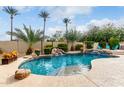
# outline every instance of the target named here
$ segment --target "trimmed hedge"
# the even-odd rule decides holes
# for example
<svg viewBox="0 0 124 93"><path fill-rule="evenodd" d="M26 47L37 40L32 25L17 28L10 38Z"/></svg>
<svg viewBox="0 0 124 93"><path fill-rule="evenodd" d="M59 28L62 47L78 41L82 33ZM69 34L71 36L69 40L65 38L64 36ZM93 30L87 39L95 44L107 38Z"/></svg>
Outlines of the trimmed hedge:
<svg viewBox="0 0 124 93"><path fill-rule="evenodd" d="M78 44L75 46L75 50L81 50L81 46L82 47L84 46L82 44Z"/></svg>
<svg viewBox="0 0 124 93"><path fill-rule="evenodd" d="M44 51L45 54L51 54L52 48L45 48Z"/></svg>
<svg viewBox="0 0 124 93"><path fill-rule="evenodd" d="M88 49L89 49L93 48L94 42L95 41L85 41L86 47Z"/></svg>
<svg viewBox="0 0 124 93"><path fill-rule="evenodd" d="M58 48L64 50L66 53L68 49L67 44L58 44Z"/></svg>
<svg viewBox="0 0 124 93"><path fill-rule="evenodd" d="M52 47L54 46L51 45L46 45L45 48Z"/></svg>
<svg viewBox="0 0 124 93"><path fill-rule="evenodd" d="M109 43L110 49L114 50L116 47L117 45L119 48L119 39L117 38L112 37L109 39Z"/></svg>
<svg viewBox="0 0 124 93"><path fill-rule="evenodd" d="M47 54L51 54L52 48L53 48L52 45L46 45L44 49L44 53Z"/></svg>

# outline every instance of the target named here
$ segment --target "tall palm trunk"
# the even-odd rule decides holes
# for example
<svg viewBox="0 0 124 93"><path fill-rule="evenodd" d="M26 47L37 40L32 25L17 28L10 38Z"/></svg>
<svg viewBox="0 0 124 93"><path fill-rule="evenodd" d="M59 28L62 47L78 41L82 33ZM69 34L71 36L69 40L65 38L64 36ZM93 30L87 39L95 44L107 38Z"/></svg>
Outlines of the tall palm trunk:
<svg viewBox="0 0 124 93"><path fill-rule="evenodd" d="M11 32L10 39L12 42L13 38L11 37L13 37L12 32L13 34L13 16L11 14Z"/></svg>
<svg viewBox="0 0 124 93"><path fill-rule="evenodd" d="M69 42L67 38L67 36L66 36L67 44L67 51L69 51ZM68 24L66 22L66 35L68 34Z"/></svg>
<svg viewBox="0 0 124 93"><path fill-rule="evenodd" d="M67 29L68 25L66 22L66 33L68 33L68 27Z"/></svg>
<svg viewBox="0 0 124 93"><path fill-rule="evenodd" d="M54 45L54 41L52 41L52 48Z"/></svg>
<svg viewBox="0 0 124 93"><path fill-rule="evenodd" d="M74 46L74 42L72 42L71 49L71 51L74 51L75 50Z"/></svg>
<svg viewBox="0 0 124 93"><path fill-rule="evenodd" d="M43 37L41 41L41 54L44 54L44 41L45 33L45 29L46 19L44 19L44 23L43 32Z"/></svg>

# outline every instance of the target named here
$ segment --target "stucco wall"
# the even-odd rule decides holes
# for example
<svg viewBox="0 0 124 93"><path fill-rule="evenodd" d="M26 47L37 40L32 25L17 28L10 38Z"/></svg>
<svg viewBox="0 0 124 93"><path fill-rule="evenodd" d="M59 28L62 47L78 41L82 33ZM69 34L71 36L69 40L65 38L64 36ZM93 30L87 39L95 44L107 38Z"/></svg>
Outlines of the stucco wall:
<svg viewBox="0 0 124 93"><path fill-rule="evenodd" d="M27 43L26 45L26 43L22 41L17 41L19 42L15 41L0 41L0 47L3 51L7 51L7 52L12 50L16 50L20 53L23 54L21 53L25 53L26 49L27 51L28 45ZM33 48L37 48L40 49L40 42L36 43L34 46L33 44ZM63 44L67 42L54 42L53 44L55 48L58 44L63 43ZM45 42L44 45L52 44L52 42ZM71 47L71 43L69 43L69 49ZM79 44L79 42L75 42L75 44Z"/></svg>
<svg viewBox="0 0 124 93"><path fill-rule="evenodd" d="M16 50L20 53L23 54L21 53L25 53L26 49L27 51L28 46L25 42L21 41L17 42L18 41L0 41L0 47L3 51L7 51ZM40 42L36 43L34 46L33 44L33 48L34 48L38 49L36 48L40 49ZM55 48L58 44L63 43L63 44L67 42L54 42L53 44ZM51 44L53 43L51 42L45 42L44 44L46 45ZM98 48L97 47L97 43L94 44L94 49ZM82 44L81 42L75 42L75 44L77 44L81 43ZM69 50L71 46L71 43L69 43ZM119 43L122 45L124 45L124 42Z"/></svg>
<svg viewBox="0 0 124 93"><path fill-rule="evenodd" d="M0 48L4 51L18 50L19 53L25 53L26 49L27 51L28 45L27 43L26 45L26 43L22 41L17 41L19 42L15 41L0 41ZM37 48L40 49L40 42L36 43L34 46L33 44L33 48ZM53 44L55 48L58 44L63 43L63 44L67 42L54 42ZM44 45L52 44L52 42L45 42ZM98 48L97 47L97 43L94 44L94 49ZM75 42L75 44L78 44L82 42L80 42ZM69 43L69 50L71 46L71 43ZM124 45L124 42L119 43L122 45Z"/></svg>
<svg viewBox="0 0 124 93"><path fill-rule="evenodd" d="M17 42L18 41L0 41L0 48L4 51L18 50L19 52L23 53L27 48L27 44L21 41Z"/></svg>

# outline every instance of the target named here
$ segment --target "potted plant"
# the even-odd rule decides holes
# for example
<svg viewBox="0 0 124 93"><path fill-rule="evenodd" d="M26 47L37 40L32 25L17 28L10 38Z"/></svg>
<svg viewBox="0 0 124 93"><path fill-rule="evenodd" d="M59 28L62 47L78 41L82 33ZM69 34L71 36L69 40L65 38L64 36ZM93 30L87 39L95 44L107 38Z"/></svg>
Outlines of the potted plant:
<svg viewBox="0 0 124 93"><path fill-rule="evenodd" d="M29 55L33 53L33 49L30 47L29 47L26 52L26 55Z"/></svg>
<svg viewBox="0 0 124 93"><path fill-rule="evenodd" d="M11 62L11 54L10 53L6 53L3 55L2 64L7 64Z"/></svg>
<svg viewBox="0 0 124 93"><path fill-rule="evenodd" d="M105 41L101 41L100 43L99 41L99 46L102 48L106 48L106 42Z"/></svg>
<svg viewBox="0 0 124 93"><path fill-rule="evenodd" d="M2 60L2 64L9 64L11 62L16 60L17 58L17 52L15 51L13 51L9 53L4 53L3 56Z"/></svg>
<svg viewBox="0 0 124 93"><path fill-rule="evenodd" d="M40 50L39 49L35 49L35 53L38 57L40 54Z"/></svg>

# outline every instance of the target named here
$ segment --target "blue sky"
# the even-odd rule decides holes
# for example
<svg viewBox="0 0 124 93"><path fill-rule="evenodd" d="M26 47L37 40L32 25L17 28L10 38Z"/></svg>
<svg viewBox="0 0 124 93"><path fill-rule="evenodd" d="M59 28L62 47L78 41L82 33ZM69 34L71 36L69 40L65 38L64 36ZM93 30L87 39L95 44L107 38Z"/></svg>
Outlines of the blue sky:
<svg viewBox="0 0 124 93"><path fill-rule="evenodd" d="M31 7L21 6L19 7L15 6L16 9L19 10L20 15L16 16L14 19L14 27L17 28L22 28L23 26L23 24L30 25L35 29L42 29L43 25L43 21L42 19L38 17L38 13L43 10L45 10L49 12L50 13L50 17L47 21L47 26L46 33L44 34L50 35L54 34L57 31L65 31L65 26L62 21L64 17L67 17L71 19L72 21L70 25L68 26L71 28L75 27L82 32L87 31L88 29L88 25L92 24L96 25L101 26L110 22L114 23L116 26L120 26L124 25L124 7L118 7L110 6L112 7L107 6L97 7L82 7L68 7L60 6L62 7L56 6L52 7ZM2 11L2 8L4 7L0 7L0 40L9 40L10 37L7 34L6 36L6 31L9 31L10 29L10 16L6 13Z"/></svg>

